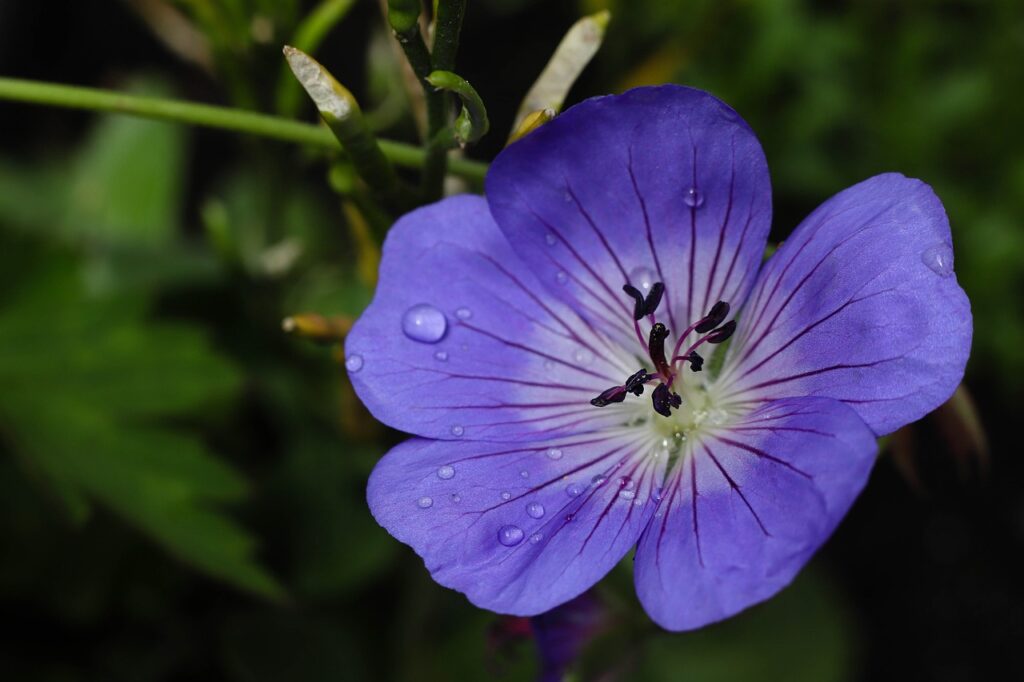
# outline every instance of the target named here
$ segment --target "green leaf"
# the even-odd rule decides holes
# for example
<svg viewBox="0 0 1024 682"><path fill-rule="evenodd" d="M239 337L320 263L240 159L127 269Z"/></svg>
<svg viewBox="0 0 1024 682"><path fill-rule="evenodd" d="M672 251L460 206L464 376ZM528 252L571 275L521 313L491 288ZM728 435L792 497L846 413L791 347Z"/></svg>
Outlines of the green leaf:
<svg viewBox="0 0 1024 682"><path fill-rule="evenodd" d="M67 233L106 243L122 243L157 246L170 242L176 233L182 201L187 128L166 123L121 116L110 116L100 119L72 164L66 218L62 227ZM127 89L136 94L167 95L166 88L152 81L138 81Z"/></svg>
<svg viewBox="0 0 1024 682"><path fill-rule="evenodd" d="M74 520L84 520L87 500L107 507L186 562L215 577L264 596L282 597L281 587L254 561L255 539L219 510L217 505L242 500L247 489L241 477L211 453L197 436L169 421L231 397L239 380L233 367L213 352L198 330L185 325L146 321L144 301L136 297L94 299L86 297L75 260L58 256L44 262L50 265L19 284L0 309L0 380L0 427L27 467L51 483L55 492L63 498Z"/></svg>

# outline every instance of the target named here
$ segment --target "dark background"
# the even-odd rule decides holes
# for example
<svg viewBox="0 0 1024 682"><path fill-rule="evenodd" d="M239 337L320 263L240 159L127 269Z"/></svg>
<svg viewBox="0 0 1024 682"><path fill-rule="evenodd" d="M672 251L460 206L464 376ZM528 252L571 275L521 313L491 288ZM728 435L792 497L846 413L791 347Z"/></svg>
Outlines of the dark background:
<svg viewBox="0 0 1024 682"><path fill-rule="evenodd" d="M372 424L346 383L334 349L281 334L280 319L297 311L356 316L372 292L372 248L360 239L347 200L332 192L326 158L294 146L222 132L0 102L0 617L9 625L0 647L0 676L13 680L338 680L531 679L536 667L532 641L518 624L472 608L462 597L433 584L415 556L374 524L364 504L364 481L377 458L401 437ZM895 169L933 184L951 216L959 277L974 306L976 340L963 391L954 404L889 438L868 488L824 550L784 594L724 624L683 636L657 633L638 609L624 565L600 586L613 628L584 655L583 670L614 668L617 679L688 680L1012 679L1024 676L1024 490L1018 441L1024 360L1024 87L1024 10L1019 2L616 1L469 0L458 67L487 103L493 131L468 153L484 161L499 152L519 101L568 27L579 15L607 8L614 13L604 46L572 92L570 102L640 84L678 82L708 89L734 106L760 135L772 171L778 240L823 199L872 174ZM302 98L294 110L275 98L284 81L279 50L313 3L268 0L39 2L0 0L0 75L151 93L313 118ZM415 140L379 9L372 0L359 0L315 53L357 96L385 137ZM171 6L190 22L205 48L175 52L159 38L151 10Z"/></svg>

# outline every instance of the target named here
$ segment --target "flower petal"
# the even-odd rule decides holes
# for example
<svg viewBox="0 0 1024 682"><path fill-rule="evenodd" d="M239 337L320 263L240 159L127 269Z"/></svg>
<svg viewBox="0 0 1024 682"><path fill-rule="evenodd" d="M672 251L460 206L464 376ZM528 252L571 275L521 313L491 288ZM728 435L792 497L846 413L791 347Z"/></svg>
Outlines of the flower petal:
<svg viewBox="0 0 1024 682"><path fill-rule="evenodd" d="M635 558L635 581L640 601L653 619L668 630L691 630L727 617L769 597L784 588L832 532L866 482L876 451L875 437L853 410L837 401L819 398L795 398L768 403L743 419L699 440L669 475L660 506L640 541Z"/></svg>
<svg viewBox="0 0 1024 682"><path fill-rule="evenodd" d="M461 195L415 211L398 220L385 241L377 295L346 338L346 365L357 393L373 414L387 425L426 437L501 440L547 437L565 432L581 432L622 420L622 406L601 410L590 406L589 399L636 371L635 360L622 357L623 352L558 301L539 295L541 285L515 256L491 218L483 198Z"/></svg>
<svg viewBox="0 0 1024 682"><path fill-rule="evenodd" d="M470 601L483 608L515 615L537 615L580 594L607 573L635 543L654 508L650 492L662 479L664 458L649 457L654 443L638 443L636 433L624 432L527 445L410 440L394 448L377 465L368 485L368 500L373 515L393 536L412 547L422 558L436 581L466 594Z"/></svg>
<svg viewBox="0 0 1024 682"><path fill-rule="evenodd" d="M581 103L504 150L492 163L485 186L493 215L515 249L549 289L595 323L632 340L632 301L621 292L627 281L637 287L659 280L667 286L659 317L677 332L698 319L720 298L739 305L751 285L766 242L771 214L769 175L763 152L753 132L731 108L707 93L678 85L637 88L622 95L594 98Z"/></svg>
<svg viewBox="0 0 1024 682"><path fill-rule="evenodd" d="M953 272L950 227L941 203L927 184L896 174L881 174L841 192L813 212L775 254L758 279L721 377L723 394L734 394L746 400L764 400L797 395L819 395L839 399L854 408L877 434L886 434L924 415L949 398L961 380L971 344L972 324L969 303Z"/></svg>

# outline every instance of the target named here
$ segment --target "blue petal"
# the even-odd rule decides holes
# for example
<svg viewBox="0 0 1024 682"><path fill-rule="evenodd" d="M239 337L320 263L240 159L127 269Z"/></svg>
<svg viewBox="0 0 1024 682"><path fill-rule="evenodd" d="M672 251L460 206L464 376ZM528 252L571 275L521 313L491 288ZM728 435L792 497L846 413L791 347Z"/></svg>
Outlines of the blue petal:
<svg viewBox="0 0 1024 682"><path fill-rule="evenodd" d="M394 537L409 545L421 556L436 582L464 593L476 606L513 615L538 615L580 594L606 574L636 542L655 506L650 494L663 474L663 461L648 456L654 443L639 443L635 433L615 435L583 437L526 446L413 439L396 447L378 463L368 485L368 500L373 515Z"/></svg>
<svg viewBox="0 0 1024 682"><path fill-rule="evenodd" d="M896 174L885 174L869 179L838 194L813 212L784 244L761 272L748 306L741 313L740 324L722 376L720 394L743 400L767 400L789 396L812 395L836 398L852 406L877 434L886 434L924 415L947 400L962 379L971 344L972 324L969 302L953 273L953 253L948 221L941 203L927 184Z"/></svg>
<svg viewBox="0 0 1024 682"><path fill-rule="evenodd" d="M514 254L491 218L483 198L461 195L412 212L393 225L384 246L379 283L375 298L348 335L345 346L349 375L359 396L380 422L418 435L446 439L526 440L592 430L604 424L623 422L620 405L600 410L589 405L589 399L636 371L635 360L559 302L546 296L534 277Z"/></svg>
<svg viewBox="0 0 1024 682"><path fill-rule="evenodd" d="M873 434L851 408L830 399L797 398L768 403L737 422L699 439L669 475L661 504L640 541L635 558L635 582L639 598L652 619L671 631L694 629L725 618L771 596L787 585L834 529L866 482L877 450Z"/></svg>
<svg viewBox="0 0 1024 682"><path fill-rule="evenodd" d="M770 183L763 151L752 131L731 108L705 92L676 85L634 89L622 95L594 98L581 103L503 151L492 164L485 186L493 215L515 249L551 291L590 319L628 343L633 342L631 301L620 289L627 281L638 287L658 280L666 284L666 300L658 315L676 333L703 315L720 298L738 306L751 286L765 246L771 215Z"/></svg>

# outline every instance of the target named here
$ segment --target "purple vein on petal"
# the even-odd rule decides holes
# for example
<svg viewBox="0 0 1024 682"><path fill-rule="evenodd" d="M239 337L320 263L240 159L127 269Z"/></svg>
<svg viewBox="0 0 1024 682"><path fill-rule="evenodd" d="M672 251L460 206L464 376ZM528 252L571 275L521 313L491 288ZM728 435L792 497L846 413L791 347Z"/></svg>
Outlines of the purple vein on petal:
<svg viewBox="0 0 1024 682"><path fill-rule="evenodd" d="M767 529L743 492L741 488L729 474L710 449L706 444L702 444L702 447L726 480L733 491L739 496L754 518L761 530L767 537L771 537L771 533Z"/></svg>
<svg viewBox="0 0 1024 682"><path fill-rule="evenodd" d="M628 155L627 168L633 190L639 204L644 222L647 242L650 251L658 274L658 279L664 284L666 280L653 239L653 230L646 204L638 185L633 168L633 148L631 143L628 149ZM665 293L667 310L671 328L676 328L673 300L674 292L674 286L666 285Z"/></svg>
<svg viewBox="0 0 1024 682"><path fill-rule="evenodd" d="M718 232L718 241L713 262L705 288L704 302L701 308L701 314L709 310L712 302L710 297L722 252L726 233L728 229L734 201L735 169L735 134L731 139L731 159L730 176L727 205L725 214Z"/></svg>

